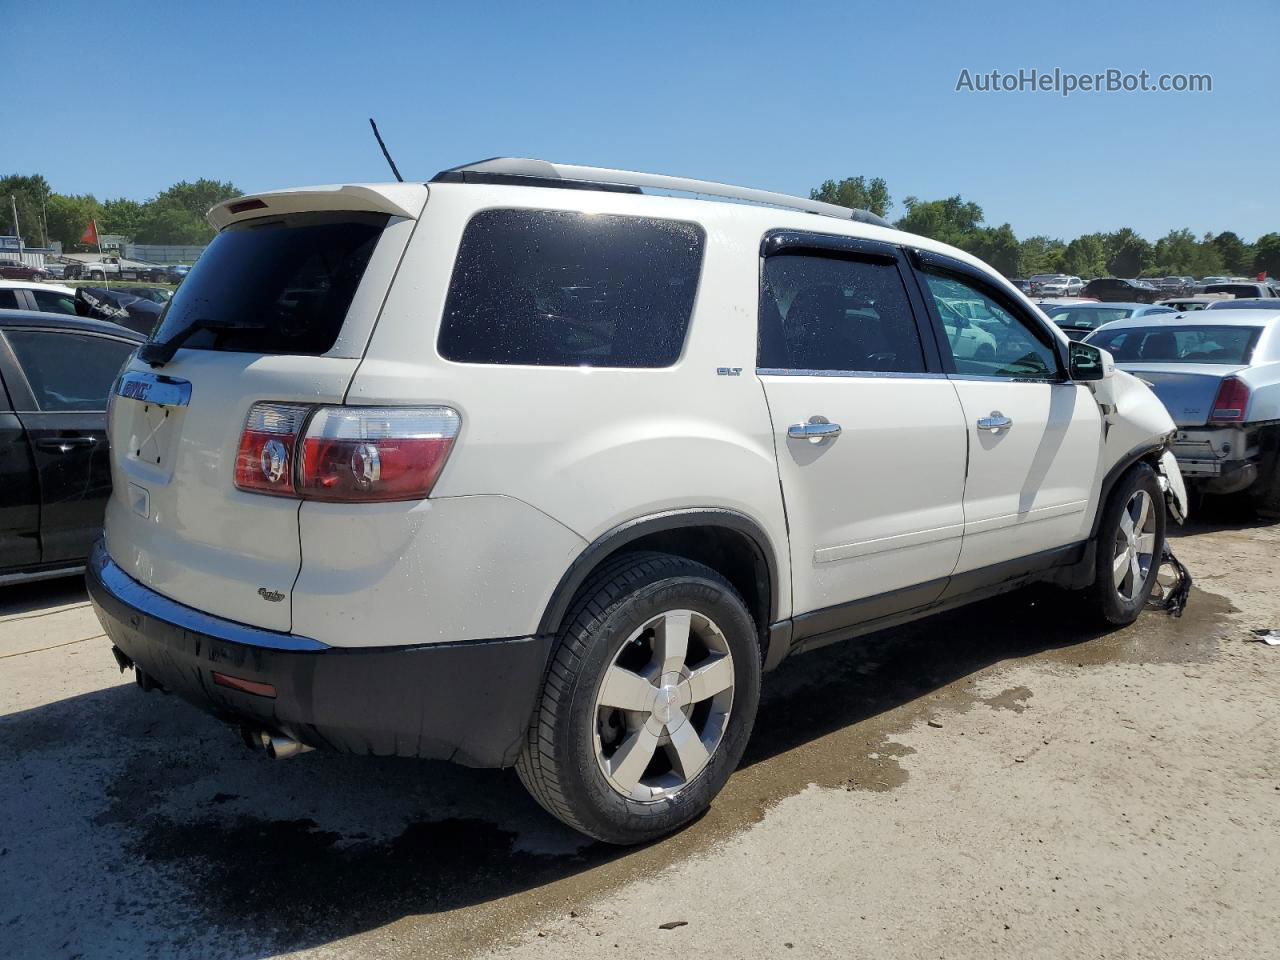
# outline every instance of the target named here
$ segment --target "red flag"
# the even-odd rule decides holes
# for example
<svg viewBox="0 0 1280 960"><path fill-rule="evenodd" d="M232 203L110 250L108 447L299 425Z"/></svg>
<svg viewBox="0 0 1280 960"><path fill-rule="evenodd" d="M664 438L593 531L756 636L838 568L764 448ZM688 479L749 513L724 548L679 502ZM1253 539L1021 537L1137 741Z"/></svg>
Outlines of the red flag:
<svg viewBox="0 0 1280 960"><path fill-rule="evenodd" d="M1267 275L1266 271L1262 271L1257 274L1257 280L1260 282L1265 282L1267 279Z"/></svg>
<svg viewBox="0 0 1280 960"><path fill-rule="evenodd" d="M79 241L80 244L95 245L99 243L96 227L96 221L91 220L90 224L86 229Z"/></svg>

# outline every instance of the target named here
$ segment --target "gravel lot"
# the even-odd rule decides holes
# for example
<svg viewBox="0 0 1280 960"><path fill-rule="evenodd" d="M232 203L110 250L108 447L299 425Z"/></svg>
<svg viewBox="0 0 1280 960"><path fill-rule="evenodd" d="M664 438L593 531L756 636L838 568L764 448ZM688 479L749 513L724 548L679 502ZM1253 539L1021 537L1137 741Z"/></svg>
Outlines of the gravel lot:
<svg viewBox="0 0 1280 960"><path fill-rule="evenodd" d="M711 812L680 835L628 852L585 842L540 812L509 772L471 771L440 764L310 754L276 763L246 752L227 729L171 697L142 693L118 671L77 582L0 589L0 954L14 957L614 957L642 952L719 957L1235 957L1280 955L1275 866L1280 860L1279 648L1255 642L1253 628L1280 626L1280 527L1223 515L1185 530L1175 546L1198 580L1184 619L1148 612L1130 629L1101 636L1073 625L1072 599L1050 591L1028 591L868 639L795 658L770 678L749 756Z"/></svg>

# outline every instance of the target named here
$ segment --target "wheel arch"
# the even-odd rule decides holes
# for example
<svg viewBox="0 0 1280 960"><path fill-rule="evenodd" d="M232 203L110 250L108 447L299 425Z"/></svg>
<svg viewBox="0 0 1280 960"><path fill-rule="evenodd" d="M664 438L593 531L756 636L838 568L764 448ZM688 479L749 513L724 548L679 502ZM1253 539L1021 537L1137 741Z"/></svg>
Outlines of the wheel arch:
<svg viewBox="0 0 1280 960"><path fill-rule="evenodd" d="M1158 472L1160 456L1168 446L1168 438L1161 438L1137 446L1120 458L1108 471L1101 482L1098 500L1089 536L1089 543L1096 543L1102 517L1116 484L1123 475L1136 464L1145 462Z"/></svg>
<svg viewBox="0 0 1280 960"><path fill-rule="evenodd" d="M601 535L579 554L556 586L539 623L539 633L558 633L579 589L602 563L623 552L634 550L655 550L702 562L721 573L741 594L758 626L763 646L767 644L779 607L779 579L777 557L769 536L756 521L737 511L719 508L686 508L627 520Z"/></svg>

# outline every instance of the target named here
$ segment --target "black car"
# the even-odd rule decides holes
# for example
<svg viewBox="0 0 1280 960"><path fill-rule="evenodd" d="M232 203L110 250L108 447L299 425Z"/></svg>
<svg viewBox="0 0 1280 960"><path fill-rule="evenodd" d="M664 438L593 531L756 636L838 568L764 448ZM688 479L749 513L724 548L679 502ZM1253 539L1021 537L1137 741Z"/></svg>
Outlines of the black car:
<svg viewBox="0 0 1280 960"><path fill-rule="evenodd" d="M1113 278L1096 278L1085 285L1080 295L1087 298L1092 298L1104 302L1125 302L1154 303L1162 294L1151 284L1139 283L1129 279Z"/></svg>
<svg viewBox="0 0 1280 960"><path fill-rule="evenodd" d="M75 294L75 305L78 316L104 320L122 325L144 336L148 336L157 323L160 314L164 308L162 304L142 297L126 288L78 287Z"/></svg>
<svg viewBox="0 0 1280 960"><path fill-rule="evenodd" d="M22 311L0 310L0 585L75 572L81 566L100 530L111 485L106 427L107 397L120 369L145 338L117 324L87 318Z"/></svg>

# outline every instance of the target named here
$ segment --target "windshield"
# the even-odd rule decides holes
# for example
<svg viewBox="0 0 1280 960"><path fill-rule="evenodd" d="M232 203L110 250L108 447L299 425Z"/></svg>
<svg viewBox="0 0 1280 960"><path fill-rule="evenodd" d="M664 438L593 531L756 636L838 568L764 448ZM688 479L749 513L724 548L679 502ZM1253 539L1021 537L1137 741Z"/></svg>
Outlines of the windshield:
<svg viewBox="0 0 1280 960"><path fill-rule="evenodd" d="M241 352L319 355L333 348L373 249L387 221L386 215L346 211L296 214L245 221L228 227L215 238L168 303L153 340L164 342L195 322L216 328L197 331L182 344L187 348Z"/></svg>
<svg viewBox="0 0 1280 960"><path fill-rule="evenodd" d="M1261 331L1258 327L1212 326L1176 326L1164 324L1158 327L1146 327L1099 331L1091 336L1088 342L1110 352L1118 362L1198 363L1240 365L1248 364Z"/></svg>
<svg viewBox="0 0 1280 960"><path fill-rule="evenodd" d="M1132 313L1131 308L1089 309L1058 307L1047 311L1054 323L1063 329L1090 330L1113 321L1127 319Z"/></svg>

